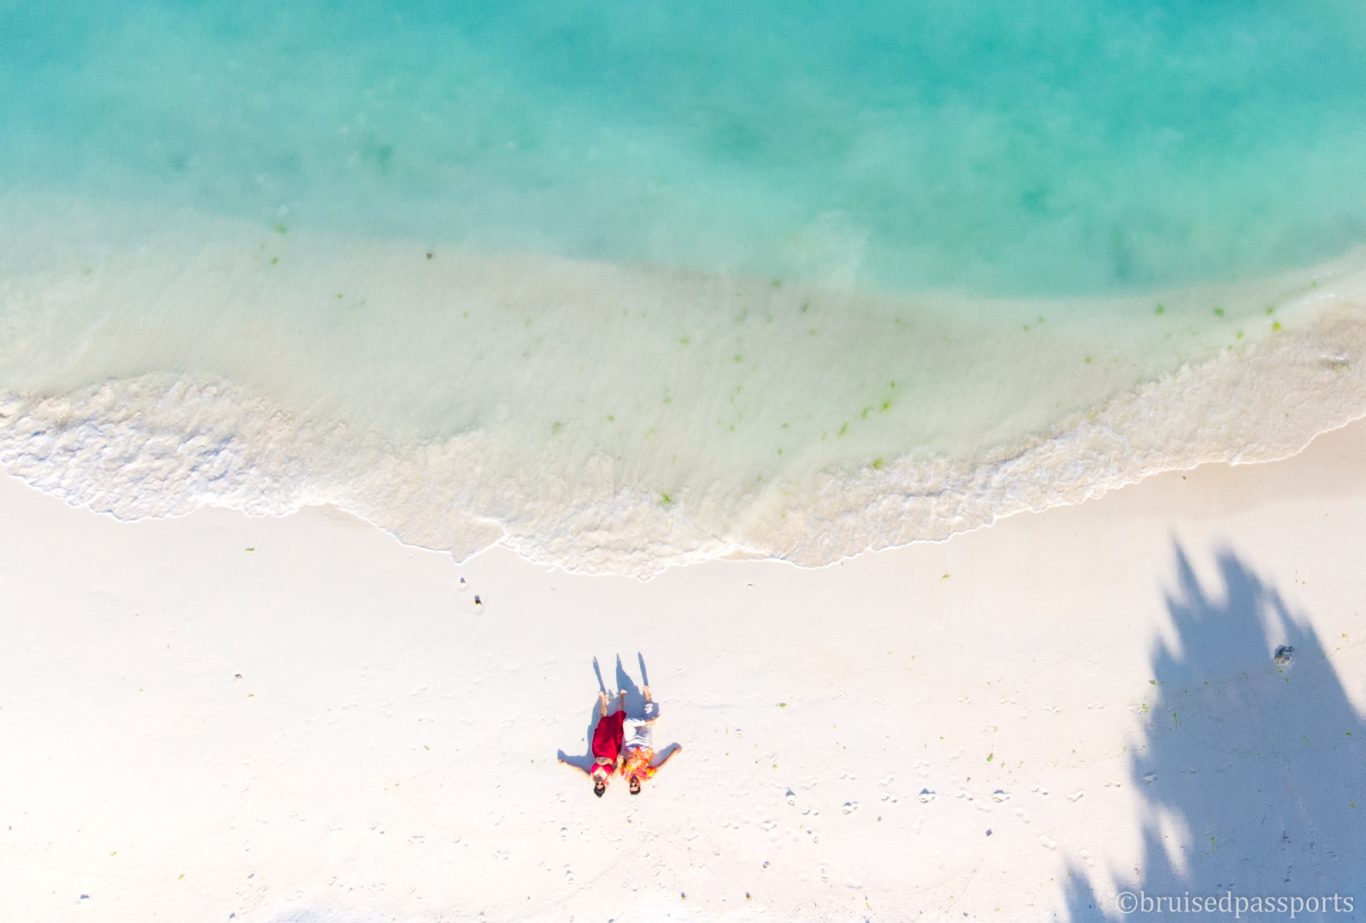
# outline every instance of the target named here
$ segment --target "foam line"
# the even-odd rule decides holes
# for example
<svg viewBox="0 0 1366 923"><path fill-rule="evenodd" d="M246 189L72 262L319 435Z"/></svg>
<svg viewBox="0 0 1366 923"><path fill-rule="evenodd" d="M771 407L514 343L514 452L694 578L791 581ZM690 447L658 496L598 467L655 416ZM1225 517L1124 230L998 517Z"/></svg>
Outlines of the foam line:
<svg viewBox="0 0 1366 923"><path fill-rule="evenodd" d="M322 503L343 507L413 543L467 556L500 541L535 561L577 570L651 574L667 566L735 554L774 556L813 567L868 549L942 538L1016 512L1078 501L1164 470L1278 458L1366 412L1362 254L1270 279L1104 302L989 302L950 296L888 297L825 286L450 249L429 258L417 243L276 232L191 214L147 226L136 213L94 211L67 225L64 248L8 251L0 310L0 465L38 488L119 518L180 515L210 503L268 516Z"/></svg>

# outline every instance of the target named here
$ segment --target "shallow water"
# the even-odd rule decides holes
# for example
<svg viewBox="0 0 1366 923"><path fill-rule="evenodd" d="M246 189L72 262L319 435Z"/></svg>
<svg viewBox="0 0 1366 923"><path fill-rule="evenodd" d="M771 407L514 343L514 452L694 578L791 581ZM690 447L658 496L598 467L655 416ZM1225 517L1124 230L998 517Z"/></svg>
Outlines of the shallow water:
<svg viewBox="0 0 1366 923"><path fill-rule="evenodd" d="M218 502L265 512L336 502L414 541L469 553L500 537L532 556L570 566L638 570L739 550L819 563L872 546L946 535L1018 509L1067 502L1165 467L1291 452L1311 434L1366 412L1356 376L1366 184L1366 10L1354 5L1035 4L835 4L628 6L560 4L242 4L0 5L0 461L35 484L123 516L160 515Z"/></svg>

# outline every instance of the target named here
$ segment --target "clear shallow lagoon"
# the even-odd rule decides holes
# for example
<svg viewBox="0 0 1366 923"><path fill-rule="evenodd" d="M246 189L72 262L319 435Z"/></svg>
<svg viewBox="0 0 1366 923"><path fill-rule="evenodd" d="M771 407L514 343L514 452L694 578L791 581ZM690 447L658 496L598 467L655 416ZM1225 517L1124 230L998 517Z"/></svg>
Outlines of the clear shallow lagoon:
<svg viewBox="0 0 1366 923"><path fill-rule="evenodd" d="M0 5L0 463L38 485L124 516L178 513L210 501L266 512L331 501L424 544L470 552L501 536L530 555L576 567L640 570L737 549L819 563L868 547L942 536L1017 509L1073 500L1164 467L1293 451L1308 435L1366 412L1356 368L1366 203L1366 8L1349 3L1215 5L934 3L619 5L557 2L486 4L130 4Z"/></svg>

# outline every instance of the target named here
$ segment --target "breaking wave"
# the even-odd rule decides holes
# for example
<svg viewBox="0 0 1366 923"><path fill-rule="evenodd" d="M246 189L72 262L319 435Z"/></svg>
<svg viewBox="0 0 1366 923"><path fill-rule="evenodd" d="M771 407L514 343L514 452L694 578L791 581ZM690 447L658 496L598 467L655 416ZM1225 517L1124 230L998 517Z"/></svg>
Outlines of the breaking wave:
<svg viewBox="0 0 1366 923"><path fill-rule="evenodd" d="M1255 462L1293 455L1314 436L1366 414L1366 309L1355 274L1341 272L1281 303L1259 336L1244 336L1094 400L1084 400L1087 379L1056 369L1073 401L1045 400L1063 413L995 440L930 447L909 422L890 419L912 382L892 383L885 404L821 408L817 427L798 415L790 394L775 393L738 405L734 396L761 375L736 354L680 372L701 377L693 397L675 380L622 362L622 375L581 369L574 348L556 353L573 367L540 371L550 377L586 374L598 384L517 412L527 392L488 392L495 408L449 434L376 426L314 405L267 395L265 386L158 371L67 388L0 392L0 464L11 474L70 503L125 519L183 515L208 504L279 516L307 506L332 505L354 513L412 544L450 551L461 559L499 542L532 561L573 570L650 575L670 566L735 555L771 557L815 567L867 550L947 537L1016 512L1078 502L1155 473L1214 461ZM1022 393L978 392L960 381L958 393L938 392L952 414L969 414L981 403L1030 405ZM592 394L611 407L613 391L634 422L590 411L571 417L567 409ZM755 365L795 358L782 337L776 337ZM847 357L850 344L827 336L822 350ZM875 357L878 329L856 329ZM763 434L731 445L725 439L748 427ZM1061 354L1036 344L1046 366ZM712 420L720 406L731 407L735 415ZM723 370L738 378L704 384ZM876 368L868 377L881 382L890 373ZM795 375L821 377L798 365Z"/></svg>

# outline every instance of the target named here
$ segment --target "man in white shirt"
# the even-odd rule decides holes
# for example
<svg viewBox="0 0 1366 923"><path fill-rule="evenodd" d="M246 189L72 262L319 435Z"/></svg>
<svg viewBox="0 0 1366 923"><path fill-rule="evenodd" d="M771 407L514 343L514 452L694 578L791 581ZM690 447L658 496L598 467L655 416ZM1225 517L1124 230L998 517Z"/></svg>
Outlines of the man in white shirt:
<svg viewBox="0 0 1366 923"><path fill-rule="evenodd" d="M647 684L643 689L645 704L642 717L636 718L627 717L623 728L624 738L622 775L627 778L630 794L635 795L640 793L642 781L650 778L676 753L681 751L681 745L675 745L657 764L653 763L655 754L653 746L653 724L659 713L657 704L653 702L650 689Z"/></svg>

